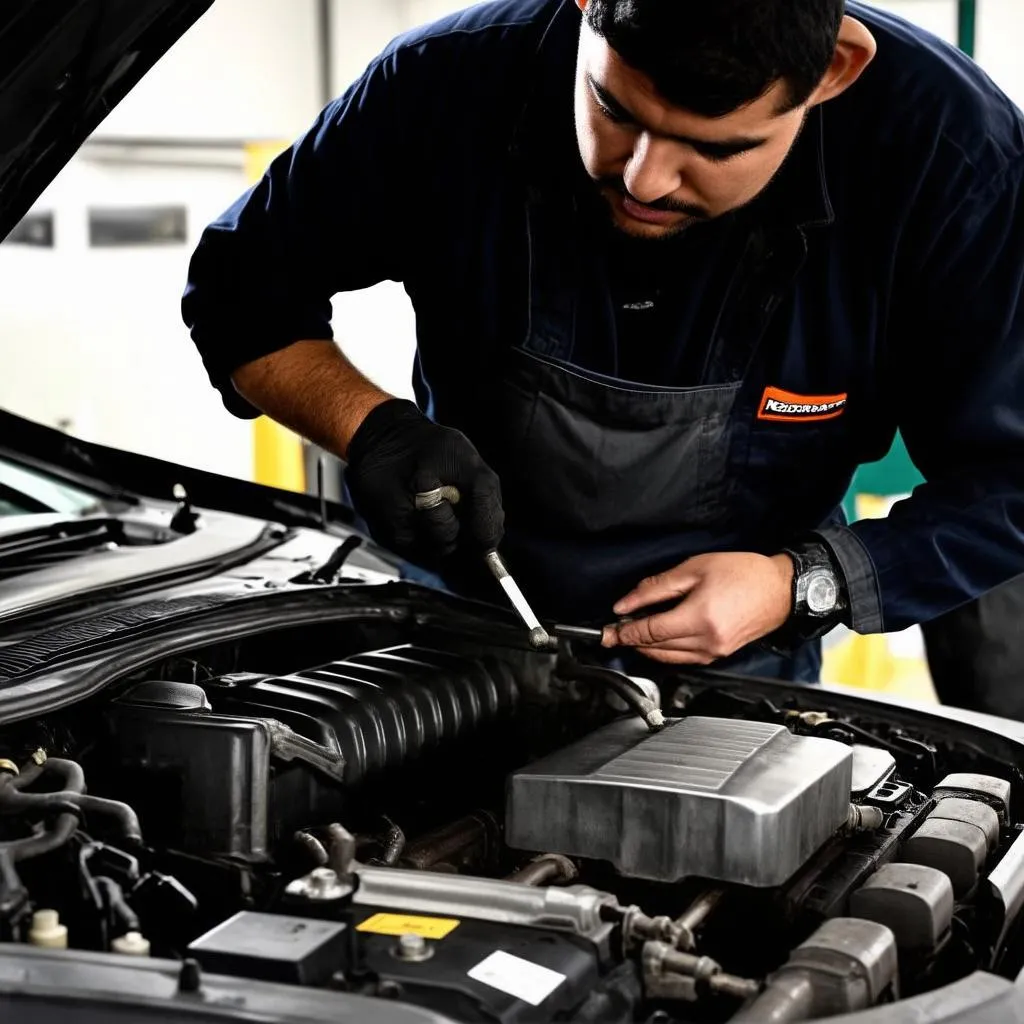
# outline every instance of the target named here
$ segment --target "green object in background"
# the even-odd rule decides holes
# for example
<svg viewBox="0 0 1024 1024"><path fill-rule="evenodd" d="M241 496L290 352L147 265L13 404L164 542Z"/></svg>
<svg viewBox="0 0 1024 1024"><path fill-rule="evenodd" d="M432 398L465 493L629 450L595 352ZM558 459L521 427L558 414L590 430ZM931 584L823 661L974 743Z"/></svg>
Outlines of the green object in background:
<svg viewBox="0 0 1024 1024"><path fill-rule="evenodd" d="M877 462L860 467L855 475L850 489L844 502L845 513L851 522L856 519L856 496L861 493L885 497L909 493L924 480L913 464L907 451L901 435L897 434L893 447L885 458ZM977 28L977 0L957 0L957 45L966 55L973 58L975 53Z"/></svg>
<svg viewBox="0 0 1024 1024"><path fill-rule="evenodd" d="M907 451L901 435L899 433L890 451L882 460L862 466L858 469L844 503L844 509L850 522L856 520L856 495L861 494L889 496L909 493L925 479L914 465Z"/></svg>
<svg viewBox="0 0 1024 1024"><path fill-rule="evenodd" d="M957 42L960 49L967 55L973 58L975 52L977 20L977 0L959 0L957 8L958 29L957 36Z"/></svg>

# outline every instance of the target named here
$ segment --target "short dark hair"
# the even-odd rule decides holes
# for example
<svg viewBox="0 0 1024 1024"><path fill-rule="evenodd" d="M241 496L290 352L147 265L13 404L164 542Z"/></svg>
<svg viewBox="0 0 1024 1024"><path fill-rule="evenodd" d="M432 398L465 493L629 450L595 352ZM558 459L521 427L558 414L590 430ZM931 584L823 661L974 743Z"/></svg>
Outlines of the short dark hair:
<svg viewBox="0 0 1024 1024"><path fill-rule="evenodd" d="M584 12L588 23L628 65L647 75L665 100L691 112L710 117L723 116L759 98L777 81L784 81L788 91L782 112L803 104L823 78L833 58L846 0L590 0Z"/></svg>

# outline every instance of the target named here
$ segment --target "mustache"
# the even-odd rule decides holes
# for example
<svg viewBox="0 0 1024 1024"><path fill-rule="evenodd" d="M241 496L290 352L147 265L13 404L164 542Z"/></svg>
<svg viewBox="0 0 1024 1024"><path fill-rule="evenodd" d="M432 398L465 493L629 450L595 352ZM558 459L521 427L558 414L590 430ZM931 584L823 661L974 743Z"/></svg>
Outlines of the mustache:
<svg viewBox="0 0 1024 1024"><path fill-rule="evenodd" d="M629 191L621 177L611 176L605 176L596 180L599 188L613 191L637 204L653 211L662 212L677 213L704 220L709 219L709 214L703 207L667 197L648 203L642 202L634 197Z"/></svg>

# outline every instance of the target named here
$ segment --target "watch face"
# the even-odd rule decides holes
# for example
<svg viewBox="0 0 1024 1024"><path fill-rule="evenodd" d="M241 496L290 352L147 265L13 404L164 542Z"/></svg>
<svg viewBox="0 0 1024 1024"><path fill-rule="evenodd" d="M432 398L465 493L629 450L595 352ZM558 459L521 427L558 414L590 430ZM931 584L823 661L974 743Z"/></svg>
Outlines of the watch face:
<svg viewBox="0 0 1024 1024"><path fill-rule="evenodd" d="M806 600L808 609L813 615L823 615L835 610L838 603L839 593L838 583L832 574L826 570L814 570L809 574L807 586Z"/></svg>

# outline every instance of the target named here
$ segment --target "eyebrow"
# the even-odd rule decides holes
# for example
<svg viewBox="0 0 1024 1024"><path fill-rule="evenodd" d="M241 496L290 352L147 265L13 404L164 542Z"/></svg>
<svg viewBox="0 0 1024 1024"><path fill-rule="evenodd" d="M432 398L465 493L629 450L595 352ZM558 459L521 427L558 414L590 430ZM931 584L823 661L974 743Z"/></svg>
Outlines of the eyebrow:
<svg viewBox="0 0 1024 1024"><path fill-rule="evenodd" d="M735 136L719 140L709 140L696 138L689 136L656 132L659 136L690 146L700 152L712 155L733 155L753 150L765 144L769 140L758 136ZM618 120L643 127L642 122L588 73L587 78L588 84L599 103L605 108Z"/></svg>

